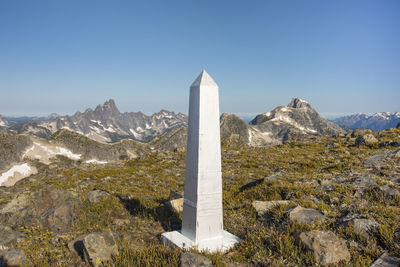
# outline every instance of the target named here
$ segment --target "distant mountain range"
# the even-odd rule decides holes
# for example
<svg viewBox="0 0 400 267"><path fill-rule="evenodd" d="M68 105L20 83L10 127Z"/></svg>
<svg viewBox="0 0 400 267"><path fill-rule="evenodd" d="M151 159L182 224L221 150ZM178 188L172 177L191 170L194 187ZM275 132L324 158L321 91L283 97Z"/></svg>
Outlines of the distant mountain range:
<svg viewBox="0 0 400 267"><path fill-rule="evenodd" d="M45 118L27 118L11 119L0 116L0 185L5 181L11 185L19 180L37 171L30 161L38 160L44 164L48 164L66 157L85 164L104 164L126 159L131 159L153 150L176 150L185 148L187 137L187 116L181 113L176 113L164 110L149 116L139 112L132 112L120 113L113 100L108 100L102 105L98 105L94 110L88 109L82 113L78 111L73 116L59 116L54 114ZM234 114L223 114L220 118L221 140L224 144L236 144L254 146L260 146L272 144L280 144L287 141L312 139L318 135L331 135L345 133L343 129L337 125L324 119L305 101L295 97L287 106L280 106L269 112L259 114L249 123L242 120Z"/></svg>
<svg viewBox="0 0 400 267"><path fill-rule="evenodd" d="M14 119L0 117L0 126L19 134L28 134L47 139L60 129L64 129L81 134L93 140L104 143L114 142L126 138L142 142L147 142L158 136L156 142L174 147L178 144L184 144L186 140L177 140L178 138L186 138L187 115L164 110L149 116L139 112L132 112L120 113L114 101L110 99L102 105L98 105L94 110L90 108L83 112L77 112L71 116L60 116L54 113L48 117L32 118L27 117ZM316 135L331 135L345 132L342 128L335 124L324 119L305 101L295 97L287 106L279 106L271 111L257 115L249 124L232 114L222 114L221 119L221 136L223 141L233 135L240 136L245 143L252 146L281 143L289 140L293 140ZM162 135L174 129L182 128L186 130L171 133L164 136L175 141L163 141Z"/></svg>
<svg viewBox="0 0 400 267"><path fill-rule="evenodd" d="M395 127L400 123L400 112L393 113L387 112L380 112L374 114L370 116L365 114L360 113L346 116L331 120L333 122L341 126L355 129L356 128L366 128L371 129L375 131L379 131Z"/></svg>
<svg viewBox="0 0 400 267"><path fill-rule="evenodd" d="M89 108L83 112L77 112L71 116L62 116L54 115L45 119L37 119L19 123L12 123L5 121L4 124L9 126L9 129L19 133L31 134L43 138L49 139L52 134L61 129L65 129L79 133L99 142L107 143L116 141L127 138L139 141L148 141L154 137L172 129L187 125L187 116L181 113L176 113L163 110L150 116L148 116L140 112L132 112L120 113L115 104L114 100L110 99L102 105L99 105L93 110Z"/></svg>

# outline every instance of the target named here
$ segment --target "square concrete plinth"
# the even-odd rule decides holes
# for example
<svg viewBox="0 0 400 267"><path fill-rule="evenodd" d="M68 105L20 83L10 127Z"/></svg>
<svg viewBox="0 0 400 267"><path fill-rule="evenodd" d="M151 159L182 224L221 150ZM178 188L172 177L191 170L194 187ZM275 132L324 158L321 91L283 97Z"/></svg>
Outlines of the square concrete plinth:
<svg viewBox="0 0 400 267"><path fill-rule="evenodd" d="M182 249L196 248L200 251L209 250L207 251L214 252L219 251L224 252L232 248L237 243L241 242L241 239L234 235L226 231L223 231L223 236L218 237L209 239L202 240L197 244L193 241L181 234L181 231L173 231L171 232L166 232L161 235L161 240L164 244L173 245Z"/></svg>

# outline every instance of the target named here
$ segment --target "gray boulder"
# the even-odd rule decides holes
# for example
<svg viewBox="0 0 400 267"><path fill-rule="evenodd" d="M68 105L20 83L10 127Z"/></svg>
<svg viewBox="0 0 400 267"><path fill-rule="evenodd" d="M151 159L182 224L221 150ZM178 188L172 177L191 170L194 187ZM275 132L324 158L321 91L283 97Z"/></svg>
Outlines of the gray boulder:
<svg viewBox="0 0 400 267"><path fill-rule="evenodd" d="M351 137L354 138L356 138L364 135L371 134L372 132L372 130L370 129L358 129L354 130L351 134Z"/></svg>
<svg viewBox="0 0 400 267"><path fill-rule="evenodd" d="M198 254L192 253L182 253L180 257L181 265L181 267L211 267L213 266L211 260L204 256Z"/></svg>
<svg viewBox="0 0 400 267"><path fill-rule="evenodd" d="M102 264L110 260L111 260L112 255L117 255L119 254L117 245L113 235L110 230L102 232L95 232L85 235L79 237L73 241L68 244L69 250L76 253L80 256L89 264L95 266L102 266Z"/></svg>
<svg viewBox="0 0 400 267"><path fill-rule="evenodd" d="M338 264L341 260L346 262L350 260L351 256L346 245L346 241L338 237L332 232L328 231L312 230L313 231L302 232L295 236L296 240L307 250L311 252L316 262L323 265L334 264Z"/></svg>
<svg viewBox="0 0 400 267"><path fill-rule="evenodd" d="M325 219L325 215L320 211L313 209L308 208L304 208L300 206L295 206L297 207L292 208L287 211L289 215L289 217L291 221L295 221L303 223L312 223L315 221L324 221Z"/></svg>
<svg viewBox="0 0 400 267"><path fill-rule="evenodd" d="M377 227L378 227L378 224L374 218L364 218L359 214L350 213L345 216L339 219L337 222L340 226L348 227L353 224L354 230L354 231L358 233L363 235L367 235L371 234L373 230Z"/></svg>
<svg viewBox="0 0 400 267"><path fill-rule="evenodd" d="M30 262L27 258L22 250L18 250L11 248L10 249L4 250L0 250L0 266L5 266L3 267L12 266L25 266L30 264Z"/></svg>
<svg viewBox="0 0 400 267"><path fill-rule="evenodd" d="M358 146L362 145L371 146L369 147L373 146L378 145L378 140L371 134L365 134L367 135L359 136L355 141L355 145Z"/></svg>
<svg viewBox="0 0 400 267"><path fill-rule="evenodd" d="M100 190L93 190L95 191L88 192L87 195L88 199L90 203L96 203L102 200L103 199L110 197L110 194L104 191Z"/></svg>

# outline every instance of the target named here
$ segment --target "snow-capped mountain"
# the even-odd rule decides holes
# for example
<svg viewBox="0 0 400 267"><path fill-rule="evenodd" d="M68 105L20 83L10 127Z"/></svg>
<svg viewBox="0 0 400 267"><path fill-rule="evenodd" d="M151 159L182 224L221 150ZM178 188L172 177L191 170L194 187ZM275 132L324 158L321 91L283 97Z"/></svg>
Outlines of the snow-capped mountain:
<svg viewBox="0 0 400 267"><path fill-rule="evenodd" d="M27 133L46 138L49 138L52 134L61 129L65 129L79 133L97 141L105 143L119 140L123 138L128 138L140 141L147 141L158 135L175 128L187 125L187 116L181 113L176 114L167 110L163 110L150 116L148 116L140 112L132 112L120 113L115 104L114 100L110 99L102 105L99 105L93 110L89 108L83 112L77 112L71 116L55 116L46 121L31 121L21 124L14 125L11 129L19 133Z"/></svg>
<svg viewBox="0 0 400 267"><path fill-rule="evenodd" d="M313 135L332 135L345 132L340 126L328 121L319 115L311 106L308 102L298 98L294 98L287 106L279 106L273 110L256 116L250 123L252 125L263 135L269 136L272 140L283 141L292 140L301 137Z"/></svg>
<svg viewBox="0 0 400 267"><path fill-rule="evenodd" d="M399 122L400 124L400 112L390 113L392 112L380 112L374 114L370 116L365 114L358 113L353 115L350 115L331 120L333 122L339 125L345 126L353 128L368 128L377 131L385 130L386 129L396 127Z"/></svg>

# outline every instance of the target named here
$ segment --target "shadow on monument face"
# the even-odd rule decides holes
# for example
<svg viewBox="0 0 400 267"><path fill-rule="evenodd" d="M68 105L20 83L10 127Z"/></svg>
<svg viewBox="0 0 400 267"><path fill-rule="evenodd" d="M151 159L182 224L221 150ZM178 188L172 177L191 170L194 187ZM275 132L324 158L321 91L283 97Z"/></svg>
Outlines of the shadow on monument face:
<svg viewBox="0 0 400 267"><path fill-rule="evenodd" d="M118 195L117 196L128 212L133 216L151 216L154 220L159 222L165 231L171 231L180 230L182 222L177 213L171 211L165 204L164 206L165 199L157 200L161 205L157 207L153 208L149 208L142 205L139 199L135 198L123 198Z"/></svg>

